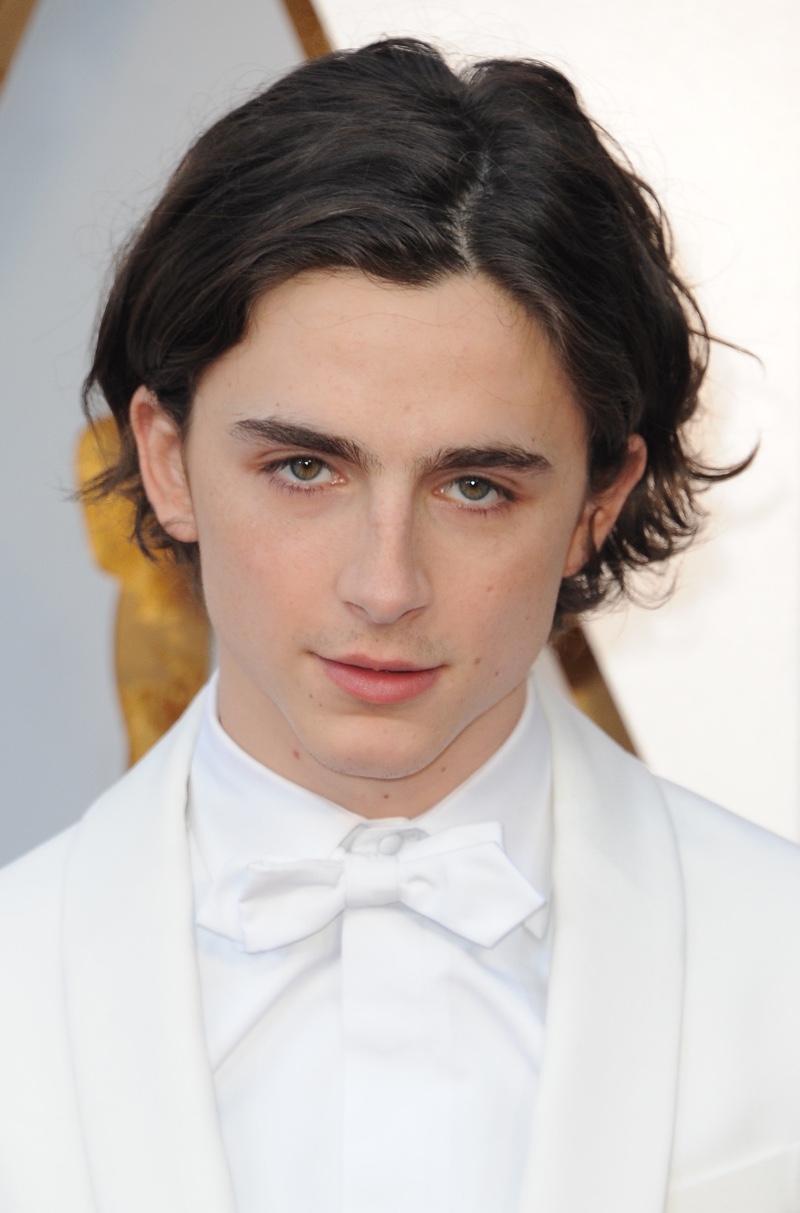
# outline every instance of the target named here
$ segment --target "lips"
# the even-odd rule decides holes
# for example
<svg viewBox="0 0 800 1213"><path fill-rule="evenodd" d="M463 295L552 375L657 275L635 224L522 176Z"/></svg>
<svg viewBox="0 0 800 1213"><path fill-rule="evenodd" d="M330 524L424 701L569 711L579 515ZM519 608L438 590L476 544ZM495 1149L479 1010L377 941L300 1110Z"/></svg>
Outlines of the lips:
<svg viewBox="0 0 800 1213"><path fill-rule="evenodd" d="M319 659L327 675L338 688L353 697L369 703L388 705L404 703L419 696L432 687L438 678L442 667L422 668L400 661L376 661L358 655L341 660Z"/></svg>

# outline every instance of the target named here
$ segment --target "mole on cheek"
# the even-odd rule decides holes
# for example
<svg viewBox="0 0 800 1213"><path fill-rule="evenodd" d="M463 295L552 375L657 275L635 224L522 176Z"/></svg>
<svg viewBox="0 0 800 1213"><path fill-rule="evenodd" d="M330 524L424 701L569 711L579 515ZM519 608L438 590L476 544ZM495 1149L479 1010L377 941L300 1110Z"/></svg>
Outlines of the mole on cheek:
<svg viewBox="0 0 800 1213"><path fill-rule="evenodd" d="M295 759L300 759L300 753L298 750L294 749L292 752Z"/></svg>

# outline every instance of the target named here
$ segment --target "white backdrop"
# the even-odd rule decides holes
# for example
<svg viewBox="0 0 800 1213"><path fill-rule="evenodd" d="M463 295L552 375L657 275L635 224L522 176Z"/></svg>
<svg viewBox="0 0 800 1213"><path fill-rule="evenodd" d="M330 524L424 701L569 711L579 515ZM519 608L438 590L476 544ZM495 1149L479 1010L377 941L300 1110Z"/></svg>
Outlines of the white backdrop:
<svg viewBox="0 0 800 1213"><path fill-rule="evenodd" d="M800 8L794 0L496 0L449 0L317 0L335 46L353 46L387 33L433 38L450 51L478 55L512 54L543 58L562 68L578 85L592 113L616 136L661 195L673 220L683 261L715 333L756 353L762 364L718 348L713 359L704 447L718 461L739 459L759 439L762 450L751 473L708 495L712 515L705 539L678 567L677 591L669 604L656 612L634 609L602 619L588 629L606 675L640 750L655 770L791 837L800 838L800 666L798 648L800 613L800 382L797 348L800 314L799 282L800 114Z"/></svg>
<svg viewBox="0 0 800 1213"><path fill-rule="evenodd" d="M0 806L0 864L72 821L123 770L125 749L113 681L114 582L93 568L79 508L65 499L73 484L72 459L82 424L78 398L99 293L114 242L140 216L186 145L214 116L303 58L280 0L237 0L235 7L217 0L40 0L0 97L0 334L2 437L0 444L0 767L4 789Z"/></svg>

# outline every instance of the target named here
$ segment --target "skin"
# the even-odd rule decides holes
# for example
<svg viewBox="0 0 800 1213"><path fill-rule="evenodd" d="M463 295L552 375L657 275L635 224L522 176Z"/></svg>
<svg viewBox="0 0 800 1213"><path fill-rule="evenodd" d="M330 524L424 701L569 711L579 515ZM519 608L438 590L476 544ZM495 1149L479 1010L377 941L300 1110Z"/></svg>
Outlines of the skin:
<svg viewBox="0 0 800 1213"><path fill-rule="evenodd" d="M501 745L522 713L527 672L549 635L560 581L583 566L591 530L600 545L645 466L644 442L634 435L618 480L599 495L588 491L586 431L574 390L540 327L487 278L463 275L423 288L377 282L353 271L305 273L267 294L259 303L247 338L212 365L199 384L186 441L144 386L133 395L131 414L146 492L162 525L175 539L199 542L205 598L218 641L220 718L227 733L256 760L324 797L371 818L418 815L456 787ZM396 662L437 671L427 689L402 703L368 703L333 682L326 658L352 669L353 657L379 665Z"/></svg>

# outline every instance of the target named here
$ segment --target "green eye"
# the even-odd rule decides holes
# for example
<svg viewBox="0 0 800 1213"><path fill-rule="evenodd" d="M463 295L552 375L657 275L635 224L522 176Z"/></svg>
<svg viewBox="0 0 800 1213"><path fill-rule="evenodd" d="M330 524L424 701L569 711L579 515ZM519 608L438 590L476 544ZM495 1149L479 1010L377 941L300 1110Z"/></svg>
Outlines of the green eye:
<svg viewBox="0 0 800 1213"><path fill-rule="evenodd" d="M463 477L456 482L459 490L463 496L467 500L475 502L484 500L489 494L493 490L493 486L487 481L483 479L475 477Z"/></svg>
<svg viewBox="0 0 800 1213"><path fill-rule="evenodd" d="M311 457L299 457L291 461L288 466L293 476L302 481L312 481L316 479L325 466L321 460Z"/></svg>

